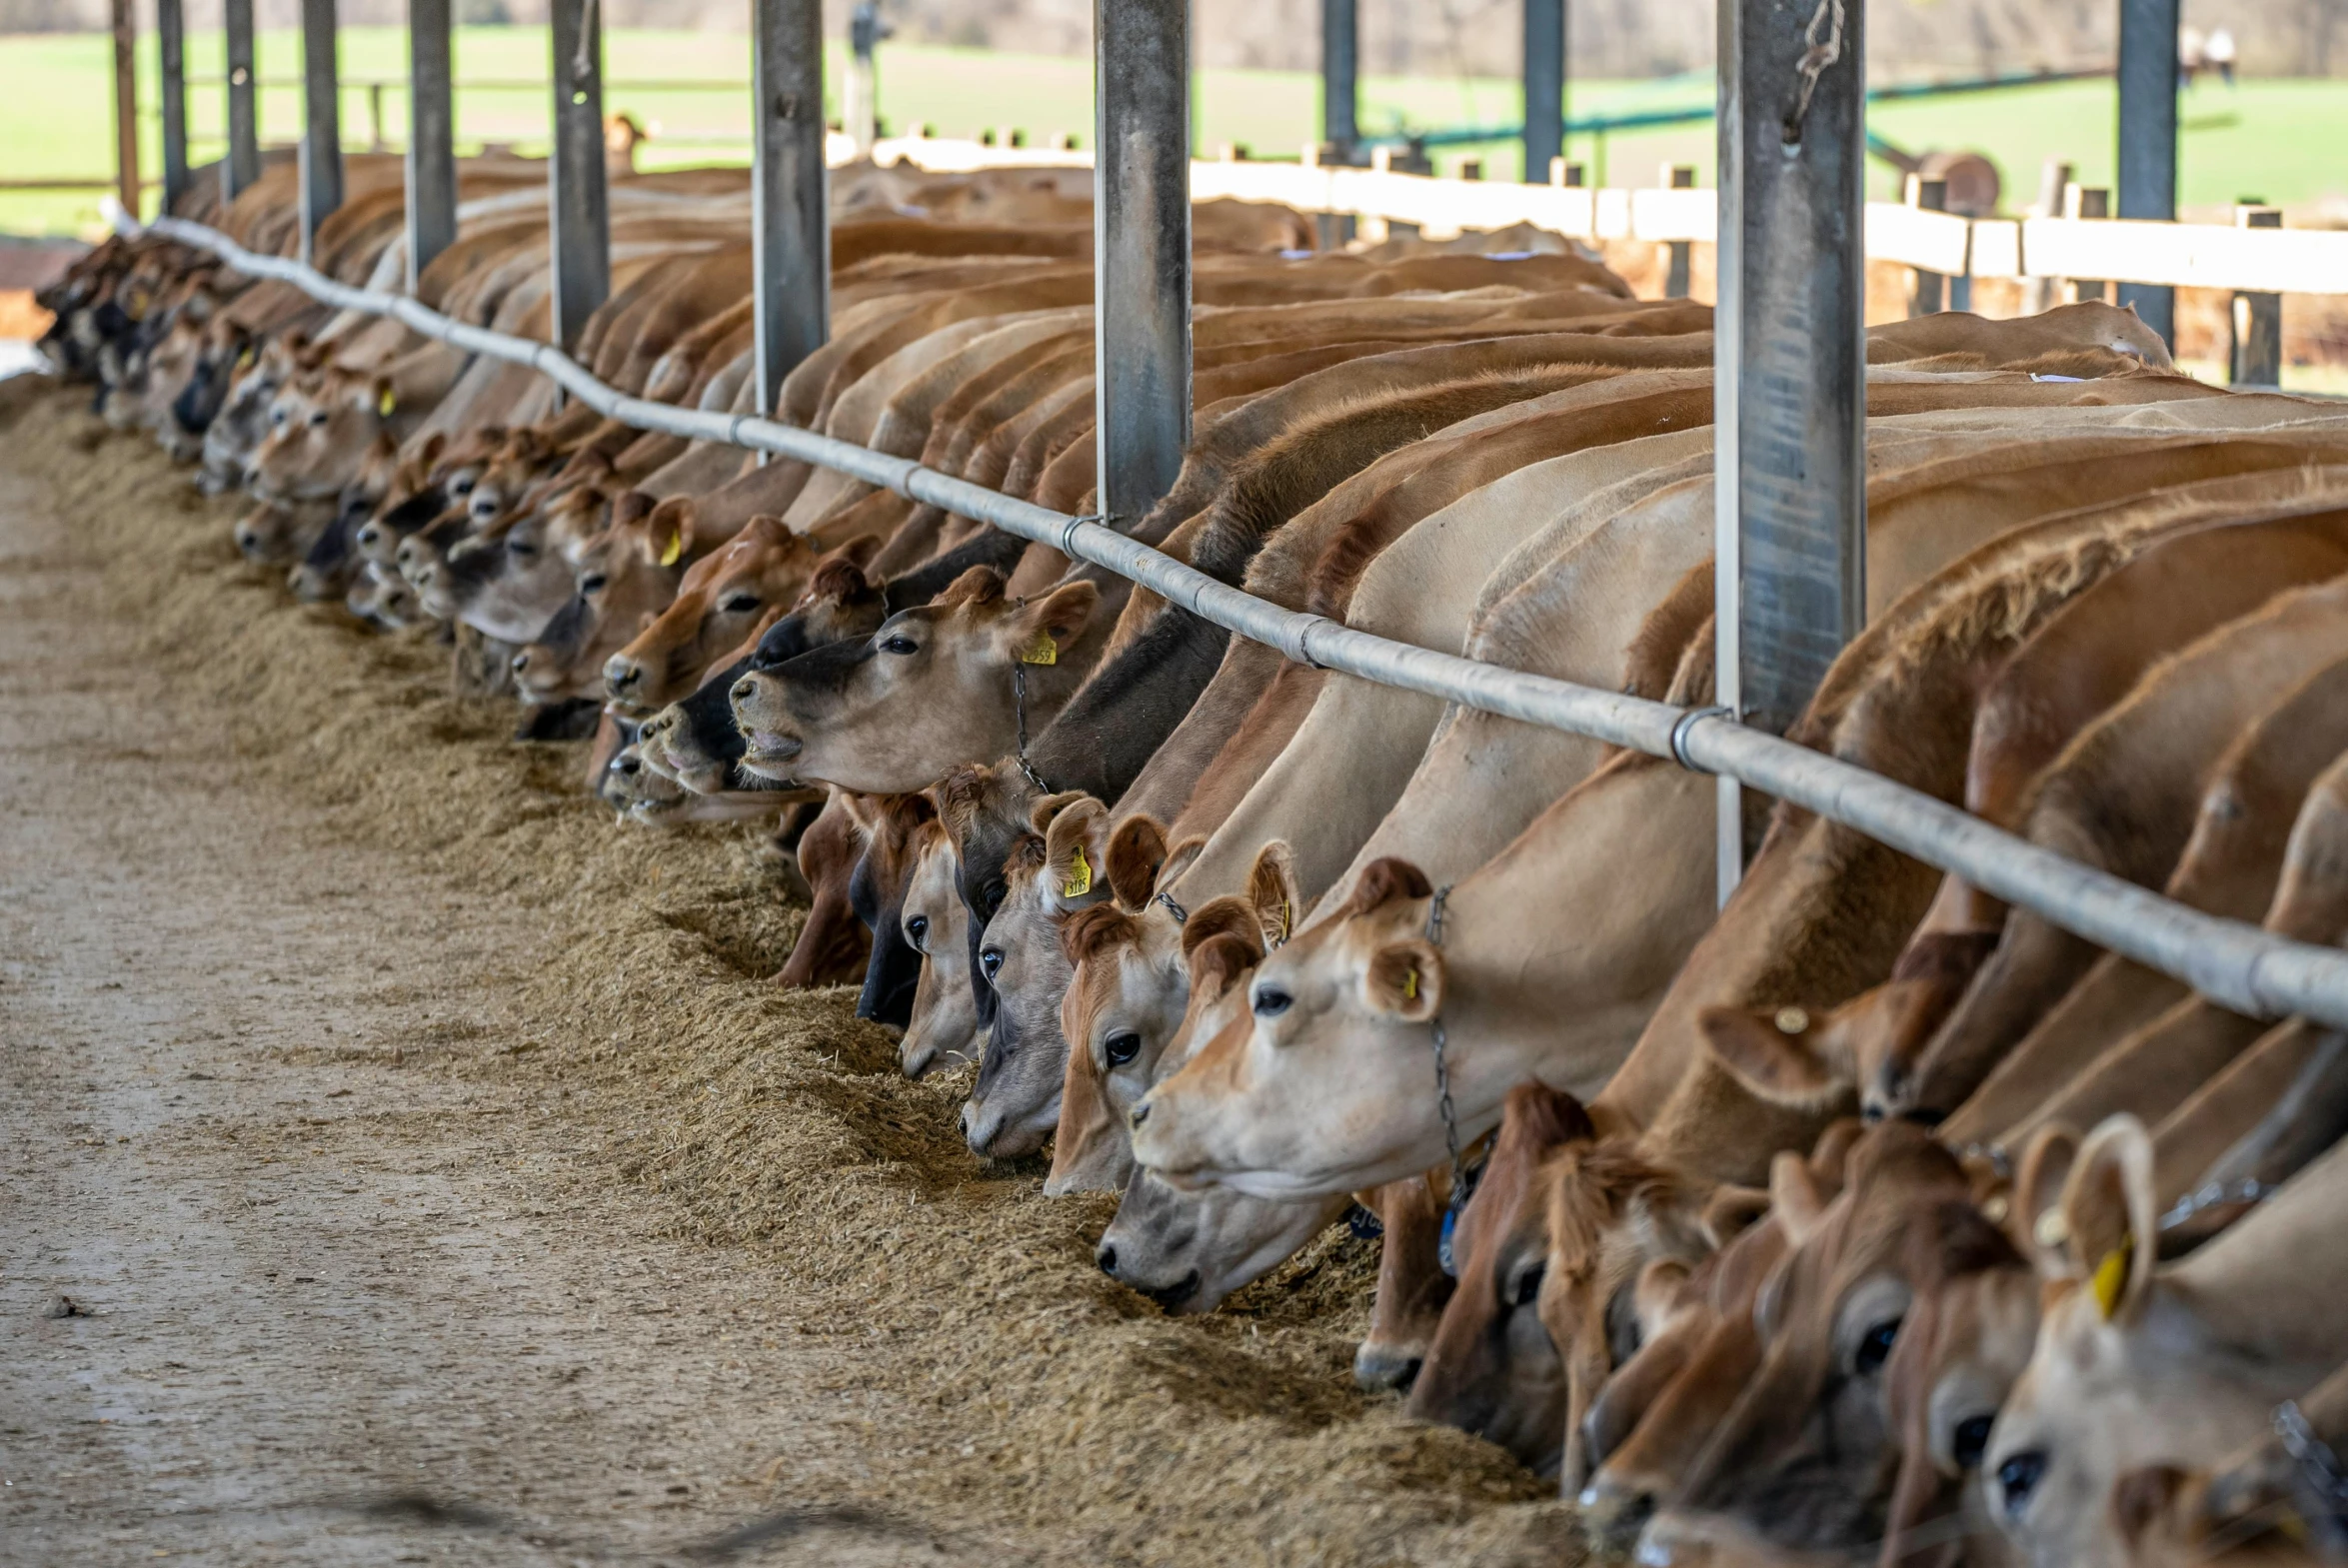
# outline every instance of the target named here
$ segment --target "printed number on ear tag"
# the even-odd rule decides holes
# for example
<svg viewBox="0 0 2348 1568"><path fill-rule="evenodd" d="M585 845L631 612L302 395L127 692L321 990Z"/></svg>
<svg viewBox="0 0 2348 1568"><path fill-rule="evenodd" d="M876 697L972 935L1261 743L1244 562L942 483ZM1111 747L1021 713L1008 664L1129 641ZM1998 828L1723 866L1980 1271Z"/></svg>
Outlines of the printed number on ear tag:
<svg viewBox="0 0 2348 1568"><path fill-rule="evenodd" d="M1070 872L1062 887L1063 896L1070 898L1080 897L1088 893L1093 885L1093 870L1083 847L1079 845L1076 849Z"/></svg>
<svg viewBox="0 0 2348 1568"><path fill-rule="evenodd" d="M387 386L380 392L377 403L379 417L388 418L394 413L397 403L395 390Z"/></svg>
<svg viewBox="0 0 2348 1568"><path fill-rule="evenodd" d="M1048 631L1040 631L1032 644L1023 651L1020 657L1022 663L1031 665L1054 666L1057 662L1057 643Z"/></svg>
<svg viewBox="0 0 2348 1568"><path fill-rule="evenodd" d="M2133 1238L2128 1238L2105 1254L2096 1266L2092 1281L2095 1296L2104 1317L2108 1320L2114 1317L2132 1269L2133 1253Z"/></svg>

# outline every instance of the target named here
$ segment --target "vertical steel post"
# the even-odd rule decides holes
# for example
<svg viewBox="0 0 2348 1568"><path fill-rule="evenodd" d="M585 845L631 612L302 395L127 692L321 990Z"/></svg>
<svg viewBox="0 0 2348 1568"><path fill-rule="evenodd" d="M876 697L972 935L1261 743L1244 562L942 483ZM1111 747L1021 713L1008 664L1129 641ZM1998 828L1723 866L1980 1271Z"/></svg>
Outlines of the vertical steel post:
<svg viewBox="0 0 2348 1568"><path fill-rule="evenodd" d="M2278 386L2282 364L2282 295L2262 292L2235 292L2231 299L2231 328L2230 383L2239 386ZM2255 201L2246 201L2236 207L2236 226L2248 229L2281 229L2282 211Z"/></svg>
<svg viewBox="0 0 2348 1568"><path fill-rule="evenodd" d="M139 159L135 56L135 18L130 0L113 0L111 17L113 51L117 197L124 211L134 219L140 216L142 187Z"/></svg>
<svg viewBox="0 0 2348 1568"><path fill-rule="evenodd" d="M1943 274L1919 268L1913 270L1913 286L1908 314L1911 319L1940 312L1947 308L1944 297L1947 280ZM1946 210L1947 181L1940 179L1928 179L1911 172L1905 178L1905 202L1908 206L1928 211L1941 212Z"/></svg>
<svg viewBox="0 0 2348 1568"><path fill-rule="evenodd" d="M259 180L261 168L258 127L255 37L252 0L223 0L227 82L227 153L221 166L223 205Z"/></svg>
<svg viewBox="0 0 2348 1568"><path fill-rule="evenodd" d="M1359 139L1358 116L1358 0L1321 0L1323 113L1322 143L1327 161L1340 164L1353 164Z"/></svg>
<svg viewBox="0 0 2348 1568"><path fill-rule="evenodd" d="M2177 184L2180 0L2120 0L2117 139L2117 216L2122 219L2174 220ZM2173 345L2174 290L2168 286L2124 283L2118 285L2117 304L2132 305L2148 326Z"/></svg>
<svg viewBox="0 0 2348 1568"><path fill-rule="evenodd" d="M453 63L451 41L451 0L409 0L410 75L409 80L410 124L405 162L408 286L412 294L422 273L456 238L458 192L454 144L455 121Z"/></svg>
<svg viewBox="0 0 2348 1568"><path fill-rule="evenodd" d="M829 252L822 67L821 0L753 0L754 104L754 322L759 408L772 413L777 407L785 377L828 337Z"/></svg>
<svg viewBox="0 0 2348 1568"><path fill-rule="evenodd" d="M336 0L301 0L304 67L304 123L300 198L303 261L311 260L311 243L320 225L343 203L344 184L339 125L339 71Z"/></svg>
<svg viewBox="0 0 2348 1568"><path fill-rule="evenodd" d="M161 116L162 177L161 210L167 214L188 189L187 124L185 99L184 17L181 0L156 0Z"/></svg>
<svg viewBox="0 0 2348 1568"><path fill-rule="evenodd" d="M1686 299L1691 294L1692 244L1686 241L1668 241L1664 294L1667 299ZM1692 189L1695 185L1696 170L1693 166L1665 165L1662 170L1662 184L1668 189Z"/></svg>
<svg viewBox="0 0 2348 1568"><path fill-rule="evenodd" d="M1745 723L1781 734L1799 717L1829 666L1864 621L1864 447L1862 191L1863 0L1722 0L1719 9L1719 194L1715 461L1717 701ZM1741 876L1744 853L1741 790L1721 780L1718 866L1723 899Z"/></svg>
<svg viewBox="0 0 2348 1568"><path fill-rule="evenodd" d="M1112 519L1131 524L1172 488L1189 437L1191 406L1191 313L1187 0L1095 0L1097 113L1095 289L1099 508Z"/></svg>
<svg viewBox="0 0 2348 1568"><path fill-rule="evenodd" d="M1522 80L1524 108L1522 181L1529 183L1547 183L1552 162L1563 154L1564 99L1566 84L1566 0L1523 0Z"/></svg>
<svg viewBox="0 0 2348 1568"><path fill-rule="evenodd" d="M564 350L574 346L589 316L608 298L610 285L609 217L602 91L602 40L596 0L553 0L551 7L554 146L549 161L555 343Z"/></svg>

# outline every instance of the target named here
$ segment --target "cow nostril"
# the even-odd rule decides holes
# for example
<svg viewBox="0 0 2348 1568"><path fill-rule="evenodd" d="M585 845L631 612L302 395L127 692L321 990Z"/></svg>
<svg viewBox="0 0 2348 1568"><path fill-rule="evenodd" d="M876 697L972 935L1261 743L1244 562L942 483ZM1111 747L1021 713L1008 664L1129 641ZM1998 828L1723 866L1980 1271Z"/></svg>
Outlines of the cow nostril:
<svg viewBox="0 0 2348 1568"><path fill-rule="evenodd" d="M507 662L513 666L514 674L519 675L530 668L530 650L526 648Z"/></svg>
<svg viewBox="0 0 2348 1568"><path fill-rule="evenodd" d="M1118 1255L1115 1246L1104 1242L1097 1250L1097 1263L1103 1272L1115 1276L1118 1263Z"/></svg>
<svg viewBox="0 0 2348 1568"><path fill-rule="evenodd" d="M745 677L731 689L730 698L737 704L749 701L754 694L755 689L751 678Z"/></svg>
<svg viewBox="0 0 2348 1568"><path fill-rule="evenodd" d="M1152 1107L1149 1101L1146 1099L1136 1105L1129 1115L1130 1126L1137 1130L1143 1126L1149 1118Z"/></svg>

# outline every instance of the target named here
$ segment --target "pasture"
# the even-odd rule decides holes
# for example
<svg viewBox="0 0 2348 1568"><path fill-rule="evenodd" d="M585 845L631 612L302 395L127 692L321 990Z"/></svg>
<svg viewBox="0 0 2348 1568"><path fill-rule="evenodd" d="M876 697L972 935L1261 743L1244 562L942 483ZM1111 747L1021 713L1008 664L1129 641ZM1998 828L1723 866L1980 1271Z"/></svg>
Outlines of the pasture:
<svg viewBox="0 0 2348 1568"><path fill-rule="evenodd" d="M2348 201L2348 167L2335 154L2348 130L2348 87L2325 81L2256 81L2229 89L2210 77L2185 97L2180 199L2188 207L2220 206L2249 195L2293 207ZM948 136L1016 126L1040 143L1061 130L1091 139L1090 60L891 43L881 53L881 115L892 129L927 122ZM2080 82L1876 106L1869 128L1904 149L1974 146L2000 164L2011 206L2030 199L2044 157L2070 158L2083 184L2111 184L2113 93L2108 83ZM109 40L97 34L0 38L0 178L97 178L109 172L111 127ZM741 34L621 30L609 36L610 111L631 113L655 133L645 167L747 161L747 100L737 90L653 91L628 87L630 80L735 81L747 76L748 40ZM1195 142L1203 152L1230 141L1264 156L1288 156L1318 133L1319 83L1311 74L1206 69L1195 77ZM1367 133L1513 124L1521 112L1517 84L1510 80L1365 77L1361 120ZM1589 165L1593 183L1649 184L1664 163L1697 165L1701 184L1713 184L1713 128L1705 124L1572 140L1568 155ZM547 108L533 90L485 89L460 96L460 146L509 141L528 151L543 145ZM547 45L543 28L461 28L456 42L458 80L543 79ZM1578 119L1705 103L1712 93L1708 77L1572 82L1568 111ZM216 156L225 115L220 34L198 31L188 41L192 156ZM95 225L101 191L66 193L0 193L0 232L69 234ZM346 85L404 76L405 35L397 29L348 28L341 35ZM262 92L263 140L291 141L300 124L299 90L289 85ZM299 34L284 29L260 35L260 76L291 83L298 72ZM159 161L152 36L142 37L143 166L151 179ZM1514 178L1519 158L1513 143L1440 149L1438 171L1477 156L1491 178ZM369 145L372 107L364 86L347 85L342 105L346 146ZM406 101L396 85L380 94L387 142L404 140ZM833 45L827 63L828 98L836 114L844 48ZM1870 165L1870 195L1893 195L1895 174L1879 161Z"/></svg>

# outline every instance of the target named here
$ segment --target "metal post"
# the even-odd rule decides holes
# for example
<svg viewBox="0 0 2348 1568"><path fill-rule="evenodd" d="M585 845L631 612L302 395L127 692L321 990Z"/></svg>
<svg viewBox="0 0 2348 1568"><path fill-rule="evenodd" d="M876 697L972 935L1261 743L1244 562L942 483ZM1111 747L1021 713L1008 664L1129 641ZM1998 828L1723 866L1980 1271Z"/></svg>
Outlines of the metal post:
<svg viewBox="0 0 2348 1568"><path fill-rule="evenodd" d="M1780 735L1798 718L1834 658L1865 621L1862 182L1863 0L1722 0L1719 9L1719 206L1716 335L1716 569L1717 701L1747 724ZM1719 798L1718 882L1723 900L1742 874L1743 846L1741 790L1723 779Z"/></svg>
<svg viewBox="0 0 2348 1568"><path fill-rule="evenodd" d="M114 102L116 118L117 196L123 210L134 218L139 217L141 200L135 62L135 20L130 0L113 0L111 17L114 64Z"/></svg>
<svg viewBox="0 0 2348 1568"><path fill-rule="evenodd" d="M1686 241L1672 241L1667 245L1667 265L1664 293L1666 298L1685 299L1690 295L1692 244ZM1662 171L1662 184L1669 189L1693 189L1697 170L1692 166L1665 165Z"/></svg>
<svg viewBox="0 0 2348 1568"><path fill-rule="evenodd" d="M1328 162L1347 165L1355 162L1358 139L1358 0L1321 0L1323 117L1322 142Z"/></svg>
<svg viewBox="0 0 2348 1568"><path fill-rule="evenodd" d="M221 167L223 206L259 180L261 168L258 128L253 0L223 0L227 82L227 130L228 150Z"/></svg>
<svg viewBox="0 0 2348 1568"><path fill-rule="evenodd" d="M2282 295L2273 293L2234 292L2231 301L2232 342L2230 360L2230 380L2233 385L2278 386L2282 364ZM2248 229L2281 229L2282 211L2247 198L2236 210L2236 225Z"/></svg>
<svg viewBox="0 0 2348 1568"><path fill-rule="evenodd" d="M787 374L828 339L829 263L822 81L822 20L820 0L754 0L754 237L756 288L754 308L759 407L774 412Z"/></svg>
<svg viewBox="0 0 2348 1568"><path fill-rule="evenodd" d="M2117 216L2122 219L2172 220L2176 217L2180 0L2120 0L2118 83ZM2121 283L2116 302L2134 306L2139 316L2166 341L2173 343L2174 290L2169 286Z"/></svg>
<svg viewBox="0 0 2348 1568"><path fill-rule="evenodd" d="M301 0L304 67L304 131L301 146L301 259L311 261L311 243L320 225L343 203L344 183L339 127L339 70L335 0Z"/></svg>
<svg viewBox="0 0 2348 1568"><path fill-rule="evenodd" d="M1522 179L1529 183L1545 183L1552 161L1563 154L1564 98L1566 82L1566 0L1523 0L1523 40L1522 73L1524 110Z"/></svg>
<svg viewBox="0 0 2348 1568"><path fill-rule="evenodd" d="M1921 268L1913 270L1913 285L1908 314L1911 319L1941 312L1944 308L1944 275ZM1905 201L1908 206L1928 211L1946 211L1946 180L1928 179L1910 172L1905 178Z"/></svg>
<svg viewBox="0 0 2348 1568"><path fill-rule="evenodd" d="M2105 188L2090 188L2071 184L2064 190L2063 217L2073 220L2102 220L2110 217L2110 191ZM2075 279L2070 284L2069 297L2072 302L2104 299L2107 286L2104 281Z"/></svg>
<svg viewBox="0 0 2348 1568"><path fill-rule="evenodd" d="M575 344L589 316L609 296L610 274L608 199L602 96L602 40L595 0L554 0L550 8L554 99L554 145L549 163L555 342L566 350Z"/></svg>
<svg viewBox="0 0 2348 1568"><path fill-rule="evenodd" d="M878 42L892 35L892 30L882 20L874 0L860 0L851 13L850 39L851 43L845 110L846 127L860 156L868 155L879 134L875 53Z"/></svg>
<svg viewBox="0 0 2348 1568"><path fill-rule="evenodd" d="M409 0L410 73L410 124L405 164L409 289L412 294L424 269L456 239L458 193L454 144L455 126L451 37L451 0Z"/></svg>
<svg viewBox="0 0 2348 1568"><path fill-rule="evenodd" d="M1095 0L1097 108L1096 141L1096 340L1099 509L1116 520L1136 521L1174 485L1190 430L1191 372L1190 206L1188 192L1189 104L1186 0Z"/></svg>
<svg viewBox="0 0 2348 1568"><path fill-rule="evenodd" d="M161 112L162 179L161 211L168 214L188 189L187 127L185 101L184 16L181 0L156 0Z"/></svg>

